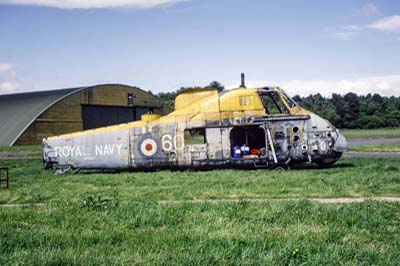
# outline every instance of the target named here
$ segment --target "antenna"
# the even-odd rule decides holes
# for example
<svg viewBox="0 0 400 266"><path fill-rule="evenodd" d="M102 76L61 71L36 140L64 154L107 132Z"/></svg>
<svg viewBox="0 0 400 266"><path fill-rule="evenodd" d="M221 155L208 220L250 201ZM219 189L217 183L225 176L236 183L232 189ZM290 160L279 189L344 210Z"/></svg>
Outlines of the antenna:
<svg viewBox="0 0 400 266"><path fill-rule="evenodd" d="M243 73L241 73L241 83L240 88L246 88L245 83L245 74Z"/></svg>

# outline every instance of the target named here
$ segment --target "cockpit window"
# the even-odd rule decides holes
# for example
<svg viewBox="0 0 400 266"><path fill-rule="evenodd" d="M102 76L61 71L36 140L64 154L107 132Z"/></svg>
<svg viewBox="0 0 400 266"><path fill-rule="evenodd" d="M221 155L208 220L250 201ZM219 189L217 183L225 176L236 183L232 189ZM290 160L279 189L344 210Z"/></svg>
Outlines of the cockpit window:
<svg viewBox="0 0 400 266"><path fill-rule="evenodd" d="M269 93L264 93L260 94L260 97L266 110L267 114L272 114L270 115L279 114L289 114L289 111L286 106L283 102L282 100L276 92L267 92Z"/></svg>
<svg viewBox="0 0 400 266"><path fill-rule="evenodd" d="M281 94L282 96L285 100L291 109L292 108L294 107L297 106L297 104L291 97L286 94L287 93L282 92Z"/></svg>

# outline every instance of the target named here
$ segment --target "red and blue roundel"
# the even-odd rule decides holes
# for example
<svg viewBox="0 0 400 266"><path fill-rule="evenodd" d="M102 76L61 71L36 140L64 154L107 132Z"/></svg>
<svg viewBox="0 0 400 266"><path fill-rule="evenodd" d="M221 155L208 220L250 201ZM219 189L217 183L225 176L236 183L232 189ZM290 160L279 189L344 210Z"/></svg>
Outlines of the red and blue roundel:
<svg viewBox="0 0 400 266"><path fill-rule="evenodd" d="M143 155L148 156L153 156L157 151L157 144L153 139L149 138L143 140L140 146L140 149Z"/></svg>

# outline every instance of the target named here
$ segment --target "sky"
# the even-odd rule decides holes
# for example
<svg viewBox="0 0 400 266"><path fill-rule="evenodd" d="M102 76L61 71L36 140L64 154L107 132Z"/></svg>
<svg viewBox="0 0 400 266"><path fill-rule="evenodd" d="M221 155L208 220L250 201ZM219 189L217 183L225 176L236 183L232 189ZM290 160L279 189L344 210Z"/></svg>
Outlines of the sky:
<svg viewBox="0 0 400 266"><path fill-rule="evenodd" d="M156 93L172 91L184 86L204 86L215 80L230 88L238 86L240 82L240 73L246 73L246 87L280 86L292 95L298 94L303 96L318 93L328 97L333 93L346 93L350 91L363 95L376 92L388 96L400 96L400 0L369 1L297 0L278 1L258 0L42 0L0 0L0 94L78 87L109 83L118 83L136 86Z"/></svg>

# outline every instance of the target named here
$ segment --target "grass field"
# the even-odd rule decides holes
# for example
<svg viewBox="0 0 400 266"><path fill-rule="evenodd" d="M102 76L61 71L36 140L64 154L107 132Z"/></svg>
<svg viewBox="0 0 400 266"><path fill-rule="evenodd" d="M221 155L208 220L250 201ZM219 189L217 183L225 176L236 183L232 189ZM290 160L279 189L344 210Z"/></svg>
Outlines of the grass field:
<svg viewBox="0 0 400 266"><path fill-rule="evenodd" d="M327 169L294 170L280 174L265 170L250 171L226 170L195 172L163 171L142 173L84 173L55 176L50 172L41 169L40 160L0 161L0 164L8 164L11 168L11 189L0 189L0 203L43 203L45 205L17 207L0 207L0 265L169 265L174 264L197 265L233 264L256 265L395 265L400 259L400 203L367 201L362 203L344 204L320 204L305 200L297 201L268 201L260 203L250 202L245 199L325 197L400 196L400 159L366 158L342 159L336 167ZM197 203L189 202L175 203L167 201L188 199L242 199L235 203Z"/></svg>
<svg viewBox="0 0 400 266"><path fill-rule="evenodd" d="M348 197L390 195L400 195L400 158L346 158L339 161L333 168L323 169L316 168L308 170L297 169L280 174L269 170L240 170L190 171L168 171L125 173L96 173L84 172L77 174L71 173L55 177L52 172L42 170L40 160L30 160L0 161L0 163L9 165L11 177L12 189L8 190L2 190L0 196L0 203L17 203L48 202L59 199L70 199L80 197L87 194L94 196L109 196L118 194L119 200L126 201L200 199L280 198L295 197Z"/></svg>
<svg viewBox="0 0 400 266"><path fill-rule="evenodd" d="M0 152L17 152L21 151L28 152L35 152L40 153L42 150L42 146L40 145L35 145L33 146L22 146L4 147L0 147Z"/></svg>
<svg viewBox="0 0 400 266"><path fill-rule="evenodd" d="M400 152L400 143L388 143L386 144L376 144L360 145L350 146L349 149L350 151L365 152Z"/></svg>
<svg viewBox="0 0 400 266"><path fill-rule="evenodd" d="M347 139L363 139L384 138L399 138L400 136L400 128L384 128L380 129L341 129L340 132L344 134Z"/></svg>

